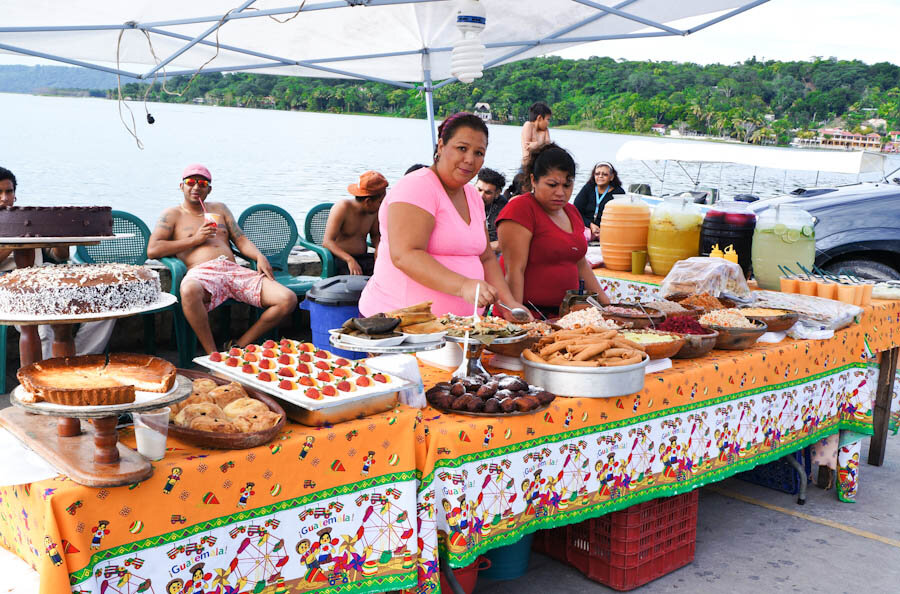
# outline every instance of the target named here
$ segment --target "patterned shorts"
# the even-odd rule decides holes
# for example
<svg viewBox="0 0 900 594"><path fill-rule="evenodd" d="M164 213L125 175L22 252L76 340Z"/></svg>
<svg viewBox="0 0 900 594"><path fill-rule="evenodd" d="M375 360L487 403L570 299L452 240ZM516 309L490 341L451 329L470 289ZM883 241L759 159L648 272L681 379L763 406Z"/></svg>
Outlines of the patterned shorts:
<svg viewBox="0 0 900 594"><path fill-rule="evenodd" d="M210 296L210 302L206 307L209 312L230 298L257 307L261 306L261 297L263 274L241 266L222 255L218 258L195 266L188 271L183 280L192 280L198 282Z"/></svg>

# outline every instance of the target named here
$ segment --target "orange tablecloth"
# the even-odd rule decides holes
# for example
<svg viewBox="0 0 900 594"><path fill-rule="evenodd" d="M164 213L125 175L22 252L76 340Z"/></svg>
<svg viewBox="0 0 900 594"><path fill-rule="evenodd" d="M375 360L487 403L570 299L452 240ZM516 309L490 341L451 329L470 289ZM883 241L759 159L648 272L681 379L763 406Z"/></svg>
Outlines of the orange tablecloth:
<svg viewBox="0 0 900 594"><path fill-rule="evenodd" d="M400 407L386 413L320 430L290 423L269 445L246 450L225 451L204 449L169 439L169 452L148 480L135 485L100 489L79 486L64 477L0 490L0 543L41 572L41 594L60 594L68 591L97 593L180 592L173 584L181 584L185 592L267 592L327 592L349 583L354 592L380 592L414 586L417 578L416 467L424 461L424 432L416 409ZM132 430L121 430L122 443L134 447Z"/></svg>

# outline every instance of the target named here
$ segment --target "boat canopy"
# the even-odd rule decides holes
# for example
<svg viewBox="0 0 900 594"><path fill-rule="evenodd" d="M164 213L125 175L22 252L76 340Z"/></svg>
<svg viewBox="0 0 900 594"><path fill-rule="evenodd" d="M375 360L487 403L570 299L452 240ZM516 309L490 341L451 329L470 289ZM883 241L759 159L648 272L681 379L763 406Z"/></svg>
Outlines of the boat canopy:
<svg viewBox="0 0 900 594"><path fill-rule="evenodd" d="M462 35L457 26L457 11L474 3L457 0L302 0L299 5L277 0L67 0L4 0L0 22L0 52L31 56L101 70L143 80L205 72L232 72L243 71L311 77L350 78L382 82L403 88L424 89L429 119L433 123L432 90L457 80L451 75L451 51ZM591 0L480 0L477 4L486 14L486 25L479 38L486 49L484 67L488 68L554 52L580 44L615 39L682 36L694 33L759 5L769 0L694 0L685 3L668 0L625 0L609 5Z"/></svg>
<svg viewBox="0 0 900 594"><path fill-rule="evenodd" d="M864 151L846 151L765 147L724 143L668 140L656 141L637 140L625 142L616 154L616 161L673 161L681 163L732 163L758 167L786 170L820 171L849 174L858 174L875 172L884 174L885 154Z"/></svg>

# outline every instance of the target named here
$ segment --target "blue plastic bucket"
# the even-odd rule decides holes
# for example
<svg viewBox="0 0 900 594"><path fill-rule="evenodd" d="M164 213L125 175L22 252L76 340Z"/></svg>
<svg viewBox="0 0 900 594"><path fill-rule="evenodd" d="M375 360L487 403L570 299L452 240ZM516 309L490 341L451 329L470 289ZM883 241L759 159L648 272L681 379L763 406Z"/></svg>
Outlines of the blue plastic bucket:
<svg viewBox="0 0 900 594"><path fill-rule="evenodd" d="M357 359L364 358L366 353L346 351L331 346L329 330L340 327L348 319L359 316L358 299L369 277L347 275L328 278L317 282L307 294L305 300L300 304L300 308L309 311L312 341L315 346L346 358Z"/></svg>
<svg viewBox="0 0 900 594"><path fill-rule="evenodd" d="M513 544L490 550L483 555L491 561L490 567L481 571L479 577L494 580L509 580L518 578L526 573L529 565L533 537L533 533L529 533Z"/></svg>

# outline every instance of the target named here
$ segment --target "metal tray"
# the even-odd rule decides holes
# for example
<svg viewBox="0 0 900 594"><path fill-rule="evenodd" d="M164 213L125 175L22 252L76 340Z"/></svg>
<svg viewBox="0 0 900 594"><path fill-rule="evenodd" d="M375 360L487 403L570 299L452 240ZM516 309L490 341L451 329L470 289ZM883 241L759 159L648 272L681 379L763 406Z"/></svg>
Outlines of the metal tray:
<svg viewBox="0 0 900 594"><path fill-rule="evenodd" d="M314 410L309 410L289 401L282 399L283 407L288 417L297 422L304 425L317 427L335 424L350 420L361 418L386 411L395 407L398 402L398 391L373 396L364 400L359 400L322 409Z"/></svg>
<svg viewBox="0 0 900 594"><path fill-rule="evenodd" d="M532 385L542 386L545 390L559 396L598 398L608 398L629 395L639 392L643 389L645 380L645 369L649 363L649 357L636 364L617 367L582 367L553 365L534 362L521 357L525 370L525 380Z"/></svg>
<svg viewBox="0 0 900 594"><path fill-rule="evenodd" d="M401 354L412 353L435 350L442 348L445 344L444 338L429 342L419 342L411 343L405 341L397 345L383 346L364 345L354 342L348 342L343 340L337 335L332 334L328 342L333 346L340 349L353 352L362 352L376 354Z"/></svg>
<svg viewBox="0 0 900 594"><path fill-rule="evenodd" d="M491 344L503 345L517 343L530 337L526 331L521 334L500 338L493 338L489 335L474 335L470 334L469 339L469 344L477 343L489 348ZM465 337L456 337L449 334L445 336L445 340L449 342L453 342L461 344L465 343ZM490 338L490 342L484 342L479 336L486 340Z"/></svg>
<svg viewBox="0 0 900 594"><path fill-rule="evenodd" d="M502 412L494 413L476 412L462 411L436 406L430 403L428 405L437 410L447 414L456 414L477 417L498 417L503 418L507 417L531 415L548 409L552 403L551 402L528 411L517 411L506 413Z"/></svg>

